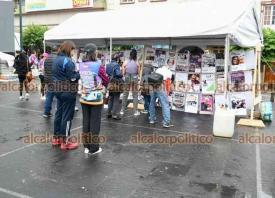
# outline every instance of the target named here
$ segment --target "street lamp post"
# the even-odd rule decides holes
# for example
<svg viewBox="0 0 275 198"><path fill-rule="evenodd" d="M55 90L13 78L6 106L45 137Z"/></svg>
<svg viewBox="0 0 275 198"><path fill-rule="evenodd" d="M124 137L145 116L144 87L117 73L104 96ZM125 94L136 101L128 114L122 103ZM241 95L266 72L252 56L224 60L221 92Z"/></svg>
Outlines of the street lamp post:
<svg viewBox="0 0 275 198"><path fill-rule="evenodd" d="M19 21L20 35L20 50L22 53L23 49L23 37L22 22L22 0L19 0Z"/></svg>

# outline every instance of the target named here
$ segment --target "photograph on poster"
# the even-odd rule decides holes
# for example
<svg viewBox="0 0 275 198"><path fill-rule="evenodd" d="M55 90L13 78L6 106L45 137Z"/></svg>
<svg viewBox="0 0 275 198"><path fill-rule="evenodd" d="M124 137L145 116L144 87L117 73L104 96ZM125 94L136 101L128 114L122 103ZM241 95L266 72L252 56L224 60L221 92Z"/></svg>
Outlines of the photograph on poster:
<svg viewBox="0 0 275 198"><path fill-rule="evenodd" d="M201 72L201 68L202 60L201 55L192 55L191 53L190 57L190 61L189 72L201 73L199 72Z"/></svg>
<svg viewBox="0 0 275 198"><path fill-rule="evenodd" d="M214 54L203 54L202 57L202 73L215 73L216 69L216 55Z"/></svg>
<svg viewBox="0 0 275 198"><path fill-rule="evenodd" d="M215 74L201 74L202 84L201 82L202 86L202 93L214 93L216 89L216 83Z"/></svg>
<svg viewBox="0 0 275 198"><path fill-rule="evenodd" d="M183 111L184 111L185 107L185 95L186 97L185 93L179 92L174 92L173 96L173 100L172 107L174 110Z"/></svg>
<svg viewBox="0 0 275 198"><path fill-rule="evenodd" d="M245 51L243 50L237 50L239 51L234 51L230 52L230 54L231 60L230 58L231 64L231 71L235 71L244 70L245 68Z"/></svg>
<svg viewBox="0 0 275 198"><path fill-rule="evenodd" d="M146 48L145 51L145 64L153 64L155 60L155 50L152 48Z"/></svg>
<svg viewBox="0 0 275 198"><path fill-rule="evenodd" d="M224 94L216 94L215 97L215 107L216 111L218 109L225 109L228 104L228 100L227 102L226 98Z"/></svg>
<svg viewBox="0 0 275 198"><path fill-rule="evenodd" d="M200 83L201 75L196 73L192 74L188 74L188 90L186 91L191 92L200 92L200 85L201 85Z"/></svg>
<svg viewBox="0 0 275 198"><path fill-rule="evenodd" d="M175 80L175 90L178 92L183 92L187 91L188 78L188 74L186 73L176 73Z"/></svg>
<svg viewBox="0 0 275 198"><path fill-rule="evenodd" d="M189 62L190 54L188 53L179 53L178 55L177 53L176 69L176 71L181 72L188 72L189 70Z"/></svg>
<svg viewBox="0 0 275 198"><path fill-rule="evenodd" d="M212 114L213 112L213 106L214 102L213 95L203 95L201 96L200 105L200 113L203 114Z"/></svg>
<svg viewBox="0 0 275 198"><path fill-rule="evenodd" d="M188 93L187 95L186 93L186 101L185 108L185 112L193 113L197 113L198 112L199 100L199 95L197 94L192 94Z"/></svg>

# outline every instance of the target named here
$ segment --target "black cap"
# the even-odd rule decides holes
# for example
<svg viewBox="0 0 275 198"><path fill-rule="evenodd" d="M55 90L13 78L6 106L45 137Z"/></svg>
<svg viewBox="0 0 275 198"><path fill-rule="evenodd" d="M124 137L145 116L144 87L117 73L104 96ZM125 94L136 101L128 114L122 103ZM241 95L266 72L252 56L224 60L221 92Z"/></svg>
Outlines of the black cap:
<svg viewBox="0 0 275 198"><path fill-rule="evenodd" d="M87 43L89 44L86 44L83 51L89 53L93 53L97 50L97 46L96 45L92 43Z"/></svg>

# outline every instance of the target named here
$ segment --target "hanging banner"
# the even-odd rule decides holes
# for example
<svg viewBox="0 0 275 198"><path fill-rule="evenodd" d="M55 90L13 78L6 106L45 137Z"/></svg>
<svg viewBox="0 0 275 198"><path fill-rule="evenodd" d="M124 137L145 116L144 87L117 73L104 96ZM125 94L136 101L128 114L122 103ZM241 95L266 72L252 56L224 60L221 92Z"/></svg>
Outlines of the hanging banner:
<svg viewBox="0 0 275 198"><path fill-rule="evenodd" d="M93 7L93 0L25 0L25 11L28 12L43 11L56 10L67 9L80 8Z"/></svg>

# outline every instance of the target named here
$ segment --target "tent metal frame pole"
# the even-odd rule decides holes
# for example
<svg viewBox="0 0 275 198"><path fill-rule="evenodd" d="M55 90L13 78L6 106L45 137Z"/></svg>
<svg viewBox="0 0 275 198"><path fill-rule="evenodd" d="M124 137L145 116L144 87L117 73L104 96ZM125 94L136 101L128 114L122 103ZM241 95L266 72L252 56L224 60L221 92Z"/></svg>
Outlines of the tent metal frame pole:
<svg viewBox="0 0 275 198"><path fill-rule="evenodd" d="M43 48L44 54L46 51L46 42L47 41L43 40Z"/></svg>
<svg viewBox="0 0 275 198"><path fill-rule="evenodd" d="M110 38L110 50L109 48L110 54L110 62L112 59L112 49L113 45L112 38Z"/></svg>
<svg viewBox="0 0 275 198"><path fill-rule="evenodd" d="M225 48L224 59L225 63L224 72L224 80L225 78L224 88L225 90L224 91L226 100L227 102L228 96L228 78L229 62L230 46L230 40L229 35L226 35L225 42Z"/></svg>

